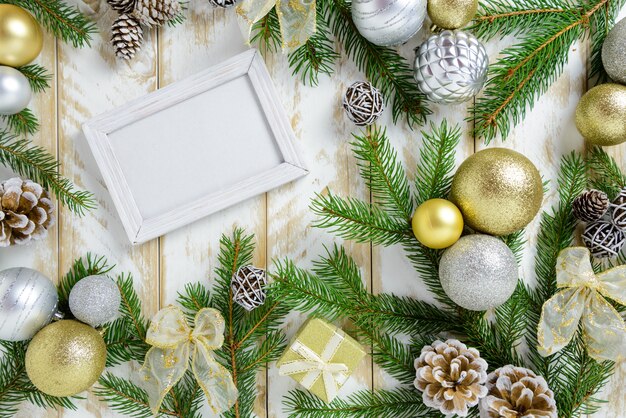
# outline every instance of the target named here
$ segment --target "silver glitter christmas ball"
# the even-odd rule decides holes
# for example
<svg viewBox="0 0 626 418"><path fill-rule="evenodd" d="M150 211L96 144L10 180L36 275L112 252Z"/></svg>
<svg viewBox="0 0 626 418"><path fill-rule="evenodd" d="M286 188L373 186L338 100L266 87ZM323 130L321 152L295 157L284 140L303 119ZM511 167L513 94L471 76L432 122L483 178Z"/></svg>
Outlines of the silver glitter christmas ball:
<svg viewBox="0 0 626 418"><path fill-rule="evenodd" d="M476 234L465 236L461 238L443 254L439 269L440 281L445 292L453 302L466 309L477 311L481 311L497 307L507 301L514 291L518 280L518 268L514 254L500 239L487 235Z"/></svg>
<svg viewBox="0 0 626 418"><path fill-rule="evenodd" d="M113 321L117 316L121 300L121 296L118 288L115 282L106 276L99 275L85 277L77 282L70 292L69 301L70 310L77 320L95 327Z"/></svg>
<svg viewBox="0 0 626 418"><path fill-rule="evenodd" d="M618 83L626 84L626 18L621 20L614 26L606 37L602 49L602 60L605 70L611 79Z"/></svg>
<svg viewBox="0 0 626 418"><path fill-rule="evenodd" d="M489 61L485 47L472 34L461 31L444 31L432 36L416 49L416 56L414 66L414 76L422 92L433 102L449 104L465 102L475 96L483 87L486 81Z"/></svg>
<svg viewBox="0 0 626 418"><path fill-rule="evenodd" d="M37 271L26 268L12 268L0 272L0 340L19 341L31 339L37 332L50 322L57 311L58 297L56 287L50 279Z"/></svg>
<svg viewBox="0 0 626 418"><path fill-rule="evenodd" d="M426 16L427 0L352 0L352 19L360 34L370 42L380 46L391 46L403 44L415 35L421 28Z"/></svg>
<svg viewBox="0 0 626 418"><path fill-rule="evenodd" d="M13 68L5 66L0 66L0 114L7 115L17 114L26 108L31 100L32 92L28 79L19 71Z"/></svg>

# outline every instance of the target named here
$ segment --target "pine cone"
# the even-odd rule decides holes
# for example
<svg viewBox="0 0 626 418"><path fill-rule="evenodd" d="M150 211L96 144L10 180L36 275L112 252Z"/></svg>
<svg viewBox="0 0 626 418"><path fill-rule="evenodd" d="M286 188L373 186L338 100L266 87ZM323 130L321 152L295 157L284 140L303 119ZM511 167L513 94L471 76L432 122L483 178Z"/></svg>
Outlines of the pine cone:
<svg viewBox="0 0 626 418"><path fill-rule="evenodd" d="M618 196L614 199L612 203L613 207L612 214L612 220L615 225L622 230L626 229L626 188L623 188L620 192Z"/></svg>
<svg viewBox="0 0 626 418"><path fill-rule="evenodd" d="M509 365L498 369L489 374L487 383L488 395L480 401L480 418L557 418L557 410L553 392L548 387L546 380L528 369Z"/></svg>
<svg viewBox="0 0 626 418"><path fill-rule="evenodd" d="M135 53L140 49L143 41L143 30L137 20L131 16L126 14L122 14L114 22L112 26L112 37L111 41L114 47L116 56L119 58L128 60L134 57Z"/></svg>
<svg viewBox="0 0 626 418"><path fill-rule="evenodd" d="M572 206L573 213L576 218L584 222L593 222L601 218L607 211L609 207L609 200L607 195L601 191L593 189L593 190L586 191L581 194L573 201Z"/></svg>
<svg viewBox="0 0 626 418"><path fill-rule="evenodd" d="M209 3L215 7L228 8L233 6L238 1L236 0L209 0Z"/></svg>
<svg viewBox="0 0 626 418"><path fill-rule="evenodd" d="M154 26L159 26L174 18L181 10L181 8L178 0L138 0L132 14L141 24L151 27Z"/></svg>
<svg viewBox="0 0 626 418"><path fill-rule="evenodd" d="M487 389L484 385L487 379L487 362L481 358L479 352L473 348L468 349L466 345L457 340L450 339L445 342L436 341L431 345L423 347L419 358L415 360L416 376L414 384L417 389L423 392L423 400L425 405L435 408L446 414L456 414L460 416L467 416L469 407L477 405L481 398L487 396Z"/></svg>
<svg viewBox="0 0 626 418"><path fill-rule="evenodd" d="M234 301L248 311L250 311L262 305L265 301L266 296L265 287L267 282L266 278L266 274L264 270L251 266L242 266L232 278L231 287Z"/></svg>
<svg viewBox="0 0 626 418"><path fill-rule="evenodd" d="M135 6L136 0L107 0L107 2L113 10L114 10L120 13L128 13L132 12Z"/></svg>
<svg viewBox="0 0 626 418"><path fill-rule="evenodd" d="M55 207L49 196L48 192L40 185L29 180L23 180L19 178L11 178L0 185L0 247L7 247L13 245L24 245L31 241L46 239L47 231L55 222L54 211Z"/></svg>
<svg viewBox="0 0 626 418"><path fill-rule="evenodd" d="M617 256L620 253L626 242L626 236L614 223L601 220L588 224L583 232L582 237L583 242L595 258L608 258Z"/></svg>

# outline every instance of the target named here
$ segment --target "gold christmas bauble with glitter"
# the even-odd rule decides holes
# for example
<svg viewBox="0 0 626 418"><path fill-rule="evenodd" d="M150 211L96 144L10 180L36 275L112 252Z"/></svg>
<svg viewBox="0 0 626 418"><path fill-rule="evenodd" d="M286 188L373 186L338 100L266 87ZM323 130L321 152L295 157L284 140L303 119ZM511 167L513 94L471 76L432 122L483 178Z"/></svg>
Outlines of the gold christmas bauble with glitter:
<svg viewBox="0 0 626 418"><path fill-rule="evenodd" d="M420 205L415 212L412 219L412 228L415 236L421 244L427 247L435 249L441 249L446 248L454 244L460 237L463 230L463 220L460 210L452 203L443 199L430 199Z"/></svg>
<svg viewBox="0 0 626 418"><path fill-rule="evenodd" d="M43 44L43 34L41 28L33 16L23 9L17 6L6 4L0 4L0 65L15 67L19 67L27 64L34 60L42 50Z"/></svg>
<svg viewBox="0 0 626 418"><path fill-rule="evenodd" d="M51 396L62 397L72 396L88 389L96 382L104 370L107 356L106 345L100 333L93 328L89 326L74 320L63 320L47 326L37 333L30 343L26 353L25 364L28 377L39 390Z"/></svg>
<svg viewBox="0 0 626 418"><path fill-rule="evenodd" d="M595 87L587 92L581 99L576 109L576 125L579 131L588 143L600 146L609 146L621 144L626 141L626 86L611 83L607 83Z"/></svg>
<svg viewBox="0 0 626 418"><path fill-rule="evenodd" d="M478 6L478 0L428 0L427 10L430 18L433 24L440 28L449 30L461 28L468 24L472 20L476 14Z"/></svg>
<svg viewBox="0 0 626 418"><path fill-rule="evenodd" d="M461 211L466 225L477 231L496 236L507 235L524 227L535 217L541 206L543 198L543 188L541 176L534 164L523 155L513 150L502 148L489 148L472 155L463 162L454 176L451 192L451 201L456 204Z"/></svg>

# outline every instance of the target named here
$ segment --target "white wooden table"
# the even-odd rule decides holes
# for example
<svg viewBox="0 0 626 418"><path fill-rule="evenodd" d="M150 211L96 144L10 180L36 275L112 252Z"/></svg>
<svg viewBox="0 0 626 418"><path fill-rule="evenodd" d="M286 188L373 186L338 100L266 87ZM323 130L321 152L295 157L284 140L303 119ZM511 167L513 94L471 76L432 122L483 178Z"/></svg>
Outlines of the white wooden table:
<svg viewBox="0 0 626 418"><path fill-rule="evenodd" d="M16 266L35 268L56 279L65 273L73 260L90 252L107 257L119 270L133 273L147 315L152 315L161 306L171 303L187 282L208 281L215 264L220 235L239 225L256 234L257 248L255 263L263 267L276 258L290 257L305 267L334 239L326 231L310 228L314 217L308 207L314 193L329 187L339 194L369 198L348 146L354 127L344 116L340 101L346 86L364 77L347 57L341 58L333 78L323 77L318 88L305 87L291 74L285 56L266 54L266 61L297 136L310 172L306 178L238 205L139 247L130 246L80 128L82 123L93 116L213 65L246 49L236 24L234 11L215 10L204 0L192 0L186 21L182 26L146 33L146 44L133 62L117 62L109 45L110 26L115 16L103 0L86 0L77 4L99 25L91 49L76 50L48 36L39 61L54 72L53 87L45 94L38 94L32 106L43 124L34 141L58 155L63 165L63 173L78 185L95 193L99 208L88 216L78 218L62 207L59 211L59 222L46 241L24 248L1 249L0 269ZM586 87L587 43L574 45L564 73L505 142L492 144L513 148L529 156L548 180L556 179L560 157L572 150L583 150L583 142L574 125L574 108ZM400 248L373 248L369 245L347 245L363 268L363 273L374 293L384 291L431 300ZM256 411L259 417L283 417L281 399L294 385L290 379L278 377L275 370L269 369L267 383L260 378ZM25 403L18 417L110 417L119 416L88 393L77 411L46 411ZM415 167L421 135L401 124L394 127L389 110L382 120L407 167ZM467 106L433 107L435 122L445 118L462 126L465 134L457 153L459 161L485 146L470 135L468 126L463 120L467 115ZM610 401L596 417L601 418L624 418L626 409L626 395L623 389L626 366L623 362L602 395ZM394 384L379 368L369 361L364 363L343 394L359 388L388 387ZM530 281L534 280L532 262L538 218L528 230L529 246L524 259L523 276ZM412 58L412 51L428 34L425 30L400 51L408 58ZM288 337L292 335L304 318L292 313L287 324ZM492 57L512 40L487 44ZM626 146L609 149L619 160L626 163ZM552 187L544 208L555 201L555 193Z"/></svg>

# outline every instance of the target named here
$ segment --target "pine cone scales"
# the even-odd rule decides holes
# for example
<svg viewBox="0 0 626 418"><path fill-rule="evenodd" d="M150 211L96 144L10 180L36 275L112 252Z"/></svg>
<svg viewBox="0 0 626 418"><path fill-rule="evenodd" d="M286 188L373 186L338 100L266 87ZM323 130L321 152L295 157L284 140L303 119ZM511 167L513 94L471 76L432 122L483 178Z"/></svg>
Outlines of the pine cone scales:
<svg viewBox="0 0 626 418"><path fill-rule="evenodd" d="M119 12L120 13L128 13L132 12L135 6L136 0L107 0L107 2L113 10L115 10Z"/></svg>
<svg viewBox="0 0 626 418"><path fill-rule="evenodd" d="M181 8L178 0L138 0L132 14L141 24L151 27L154 26L159 26L174 18L181 10Z"/></svg>
<svg viewBox="0 0 626 418"><path fill-rule="evenodd" d="M607 211L609 207L609 201L608 197L605 193L598 190L590 190L584 192L575 199L572 204L573 213L576 218L584 222L593 222L601 218Z"/></svg>
<svg viewBox="0 0 626 418"><path fill-rule="evenodd" d="M449 340L445 342L436 341L431 345L424 347L419 358L415 360L416 376L414 383L417 389L423 392L423 400L425 405L438 409L445 414L456 414L460 416L466 416L469 408L478 404L481 398L487 395L487 390L484 384L487 379L487 363L480 356L476 349L469 348L458 340Z"/></svg>
<svg viewBox="0 0 626 418"><path fill-rule="evenodd" d="M143 30L137 20L131 16L126 14L122 14L115 21L112 26L112 36L111 41L114 47L115 51L117 57L128 60L134 57L135 53L140 49L143 41Z"/></svg>
<svg viewBox="0 0 626 418"><path fill-rule="evenodd" d="M549 388L544 378L536 375L533 371L521 367L505 366L489 374L487 383L488 395L481 400L479 408L481 418L557 418L557 410L553 392Z"/></svg>
<svg viewBox="0 0 626 418"><path fill-rule="evenodd" d="M0 185L0 247L7 247L13 245L24 245L31 241L44 239L47 235L47 231L55 222L54 212L55 207L48 194L40 185L29 180L23 180L19 178L11 178Z"/></svg>

